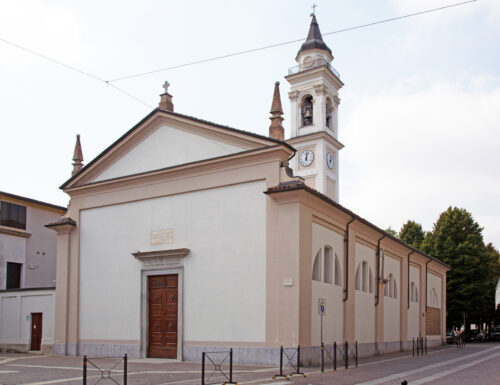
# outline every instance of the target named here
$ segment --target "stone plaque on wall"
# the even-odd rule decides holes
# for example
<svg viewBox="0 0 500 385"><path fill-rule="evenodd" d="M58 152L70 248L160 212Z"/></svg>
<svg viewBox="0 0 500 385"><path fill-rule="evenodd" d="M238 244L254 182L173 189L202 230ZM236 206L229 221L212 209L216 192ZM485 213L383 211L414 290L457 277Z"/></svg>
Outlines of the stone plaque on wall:
<svg viewBox="0 0 500 385"><path fill-rule="evenodd" d="M169 244L173 243L173 239L174 235L173 229L166 229L162 230L158 230L152 231L150 233L150 244L153 245L158 245Z"/></svg>

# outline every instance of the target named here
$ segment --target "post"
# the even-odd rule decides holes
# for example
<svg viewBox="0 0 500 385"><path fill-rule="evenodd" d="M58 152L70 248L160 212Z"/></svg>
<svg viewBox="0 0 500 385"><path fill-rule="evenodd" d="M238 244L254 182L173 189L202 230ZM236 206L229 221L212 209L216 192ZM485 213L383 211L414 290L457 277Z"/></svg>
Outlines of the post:
<svg viewBox="0 0 500 385"><path fill-rule="evenodd" d="M321 372L324 372L324 344L325 343L321 342L320 363L321 368Z"/></svg>
<svg viewBox="0 0 500 385"><path fill-rule="evenodd" d="M297 374L300 374L300 345L298 345L297 352Z"/></svg>
<svg viewBox="0 0 500 385"><path fill-rule="evenodd" d="M358 344L356 339L355 344L355 362L357 368L358 366Z"/></svg>
<svg viewBox="0 0 500 385"><path fill-rule="evenodd" d="M88 356L84 355L83 362L83 385L87 385L87 357Z"/></svg>
<svg viewBox="0 0 500 385"><path fill-rule="evenodd" d="M124 359L123 370L124 374L123 381L123 385L127 385L127 378L128 364L127 360L128 362L127 354L124 354Z"/></svg>
<svg viewBox="0 0 500 385"><path fill-rule="evenodd" d="M205 352L202 352L202 374L201 385L205 385L204 377L205 367Z"/></svg>
<svg viewBox="0 0 500 385"><path fill-rule="evenodd" d="M229 383L233 383L232 377L233 365L233 350L234 349L230 348L230 369L229 367L230 372L229 374L230 376Z"/></svg>
<svg viewBox="0 0 500 385"><path fill-rule="evenodd" d="M415 356L415 339L413 336L412 341L412 346L413 356Z"/></svg>
<svg viewBox="0 0 500 385"><path fill-rule="evenodd" d="M334 350L334 354L333 367L334 371L336 371L337 361L337 346L336 341L334 341L333 350Z"/></svg>
<svg viewBox="0 0 500 385"><path fill-rule="evenodd" d="M345 369L348 369L348 343L349 342L345 341L344 348L344 357L345 365Z"/></svg>
<svg viewBox="0 0 500 385"><path fill-rule="evenodd" d="M280 376L283 376L283 346L281 346L280 351Z"/></svg>
<svg viewBox="0 0 500 385"><path fill-rule="evenodd" d="M427 356L427 337L425 337L425 346L424 344L425 348L425 353Z"/></svg>

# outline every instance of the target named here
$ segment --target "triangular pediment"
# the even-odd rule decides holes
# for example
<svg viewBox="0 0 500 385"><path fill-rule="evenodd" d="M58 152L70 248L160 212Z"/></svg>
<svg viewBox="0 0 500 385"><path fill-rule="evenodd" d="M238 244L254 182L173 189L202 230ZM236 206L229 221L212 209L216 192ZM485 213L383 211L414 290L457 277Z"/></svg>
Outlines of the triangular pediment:
<svg viewBox="0 0 500 385"><path fill-rule="evenodd" d="M276 140L204 121L176 113L155 110L141 122L125 134L62 186L63 189L92 183L121 178L215 158L227 156L276 144Z"/></svg>

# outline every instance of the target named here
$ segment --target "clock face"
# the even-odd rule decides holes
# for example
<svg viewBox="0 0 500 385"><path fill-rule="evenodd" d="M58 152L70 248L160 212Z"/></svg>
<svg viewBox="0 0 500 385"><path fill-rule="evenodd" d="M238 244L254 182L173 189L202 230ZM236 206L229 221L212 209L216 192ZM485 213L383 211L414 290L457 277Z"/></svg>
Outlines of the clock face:
<svg viewBox="0 0 500 385"><path fill-rule="evenodd" d="M306 167L312 164L312 163L314 159L314 153L310 150L306 150L302 152L299 158L299 161L302 166Z"/></svg>
<svg viewBox="0 0 500 385"><path fill-rule="evenodd" d="M334 162L334 158L332 153L330 152L328 152L326 158L327 166L331 169L333 168Z"/></svg>

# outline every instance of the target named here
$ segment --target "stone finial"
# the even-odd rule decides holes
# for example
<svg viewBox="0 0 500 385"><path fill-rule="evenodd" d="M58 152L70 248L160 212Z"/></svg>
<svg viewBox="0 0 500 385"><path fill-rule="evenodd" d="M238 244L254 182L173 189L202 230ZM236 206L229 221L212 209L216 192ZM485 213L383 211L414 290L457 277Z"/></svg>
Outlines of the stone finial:
<svg viewBox="0 0 500 385"><path fill-rule="evenodd" d="M280 140L284 141L284 129L282 125L283 117L282 118L283 113L280 96L279 86L279 82L276 82L275 84L272 105L270 112L272 116L270 117L271 123L269 130L269 137Z"/></svg>
<svg viewBox="0 0 500 385"><path fill-rule="evenodd" d="M83 157L80 139L80 135L78 133L76 140L73 157L73 165L72 176L76 174L78 172L83 168Z"/></svg>
<svg viewBox="0 0 500 385"><path fill-rule="evenodd" d="M167 81L166 80L163 86L164 88L164 93L160 95L161 99L160 98L159 109L167 111L174 111L174 106L172 102L172 94L171 96L168 92L169 85L171 84Z"/></svg>

